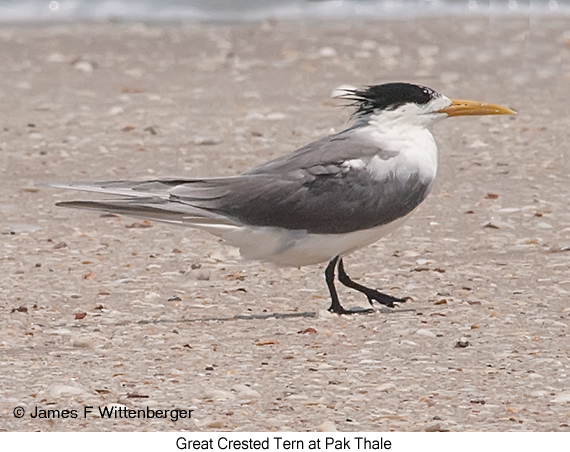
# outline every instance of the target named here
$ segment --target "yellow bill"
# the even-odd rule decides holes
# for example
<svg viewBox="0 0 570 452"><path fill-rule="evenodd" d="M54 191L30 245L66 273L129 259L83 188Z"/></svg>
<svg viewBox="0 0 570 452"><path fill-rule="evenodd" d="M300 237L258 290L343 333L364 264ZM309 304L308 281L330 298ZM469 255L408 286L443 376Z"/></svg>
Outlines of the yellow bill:
<svg viewBox="0 0 570 452"><path fill-rule="evenodd" d="M497 105L468 100L451 99L452 104L440 110L439 113L444 113L451 117L454 116L481 115L491 115L512 114L516 114L517 112L511 109Z"/></svg>

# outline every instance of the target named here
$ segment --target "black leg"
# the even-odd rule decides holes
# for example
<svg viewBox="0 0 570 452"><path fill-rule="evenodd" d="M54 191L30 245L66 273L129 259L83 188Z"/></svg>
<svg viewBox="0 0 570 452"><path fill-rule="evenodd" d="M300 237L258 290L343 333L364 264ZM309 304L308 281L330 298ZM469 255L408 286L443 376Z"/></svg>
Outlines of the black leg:
<svg viewBox="0 0 570 452"><path fill-rule="evenodd" d="M374 289L363 286L351 280L344 270L343 259L338 259L338 277L340 282L344 285L363 293L367 296L369 302L373 307L373 300L383 305L390 307L395 307L394 303L402 303L406 301L406 298L397 298L380 292Z"/></svg>
<svg viewBox="0 0 570 452"><path fill-rule="evenodd" d="M328 286L331 298L331 304L328 309L329 311L340 315L345 314L365 314L370 313L375 311L371 309L357 311L353 311L345 310L341 305L339 301L338 295L334 284L335 274L335 268L337 267L337 263L342 262L342 258L339 262L339 256L337 256L330 261L325 271L325 277L327 285Z"/></svg>
<svg viewBox="0 0 570 452"><path fill-rule="evenodd" d="M344 315L345 311L340 304L337 292L334 284L335 272L335 268L339 258L339 256L337 256L330 261L325 271L325 277L327 285L328 286L331 298L331 306L327 309L331 312Z"/></svg>

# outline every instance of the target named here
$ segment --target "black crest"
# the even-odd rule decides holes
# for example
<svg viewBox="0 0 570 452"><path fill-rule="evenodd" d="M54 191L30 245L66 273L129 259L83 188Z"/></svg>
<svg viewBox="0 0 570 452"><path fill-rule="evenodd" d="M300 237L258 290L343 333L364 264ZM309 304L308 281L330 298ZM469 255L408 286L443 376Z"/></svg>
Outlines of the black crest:
<svg viewBox="0 0 570 452"><path fill-rule="evenodd" d="M358 107L354 114L357 116L369 114L377 110L392 110L408 103L414 103L420 105L426 104L433 99L440 95L432 89L422 86L406 83L390 83L386 84L370 86L364 89L356 90L348 92L344 97L345 99L354 100L353 106Z"/></svg>

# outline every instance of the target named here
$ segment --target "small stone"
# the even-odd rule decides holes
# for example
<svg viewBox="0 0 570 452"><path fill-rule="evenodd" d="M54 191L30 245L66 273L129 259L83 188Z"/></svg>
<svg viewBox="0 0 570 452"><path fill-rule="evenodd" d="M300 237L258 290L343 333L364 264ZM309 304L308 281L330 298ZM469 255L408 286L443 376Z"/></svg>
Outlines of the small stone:
<svg viewBox="0 0 570 452"><path fill-rule="evenodd" d="M209 389L204 391L203 398L209 400L219 400L217 401L223 400L234 399L235 397L233 393L229 391L214 389Z"/></svg>
<svg viewBox="0 0 570 452"><path fill-rule="evenodd" d="M489 145L478 139L477 139L467 146L470 148L481 148L486 147Z"/></svg>
<svg viewBox="0 0 570 452"><path fill-rule="evenodd" d="M396 388L396 385L393 383L386 383L376 387L376 390L382 392L386 392L397 389Z"/></svg>
<svg viewBox="0 0 570 452"><path fill-rule="evenodd" d="M256 399L261 397L261 394L257 391L253 389L246 387L246 388L242 390L237 393L237 398L240 399Z"/></svg>
<svg viewBox="0 0 570 452"><path fill-rule="evenodd" d="M194 138L194 144L199 145L214 145L218 144L222 141L220 138L216 137L205 137L199 136Z"/></svg>
<svg viewBox="0 0 570 452"><path fill-rule="evenodd" d="M270 340L260 340L254 344L257 346L276 345L280 344L279 343L278 341Z"/></svg>
<svg viewBox="0 0 570 452"><path fill-rule="evenodd" d="M269 120L273 121L282 120L288 117L287 116L287 115L283 113L277 112L273 112L275 113L271 113L267 114L266 119Z"/></svg>
<svg viewBox="0 0 570 452"><path fill-rule="evenodd" d="M465 338L462 338L458 341L457 341L454 347L457 348L465 348L469 346L470 345L469 341Z"/></svg>
<svg viewBox="0 0 570 452"><path fill-rule="evenodd" d="M81 388L77 386L73 386L60 384L55 384L50 387L48 391L49 395L54 398L58 398L64 395L80 395L85 393L86 391Z"/></svg>
<svg viewBox="0 0 570 452"><path fill-rule="evenodd" d="M120 106L115 106L111 108L108 113L111 116L116 116L121 115L124 113L124 109Z"/></svg>
<svg viewBox="0 0 570 452"><path fill-rule="evenodd" d="M552 244L548 250L549 252L554 253L570 251L570 243L566 243L568 244Z"/></svg>
<svg viewBox="0 0 570 452"><path fill-rule="evenodd" d="M425 431L428 432L444 432L449 431L448 429L441 425L443 424L439 423L435 423L426 427Z"/></svg>
<svg viewBox="0 0 570 452"><path fill-rule="evenodd" d="M317 427L317 431L320 432L336 432L338 431L334 423L330 421L325 421Z"/></svg>
<svg viewBox="0 0 570 452"><path fill-rule="evenodd" d="M85 73L92 73L96 65L92 62L80 60L72 64L75 69Z"/></svg>
<svg viewBox="0 0 570 452"><path fill-rule="evenodd" d="M330 47L324 47L319 50L319 56L328 58L335 57L337 56L337 52L334 48Z"/></svg>
<svg viewBox="0 0 570 452"><path fill-rule="evenodd" d="M196 274L196 280L201 281L209 281L210 279L210 272L208 271L201 271Z"/></svg>
<svg viewBox="0 0 570 452"><path fill-rule="evenodd" d="M208 422L205 426L208 428L222 428L225 426L225 422L222 420L215 420Z"/></svg>
<svg viewBox="0 0 570 452"><path fill-rule="evenodd" d="M310 327L303 330L299 331L298 330L298 334L317 334L317 330L313 328Z"/></svg>
<svg viewBox="0 0 570 452"><path fill-rule="evenodd" d="M436 336L437 335L430 330L426 329L419 329L414 333L417 335L431 338L435 338Z"/></svg>

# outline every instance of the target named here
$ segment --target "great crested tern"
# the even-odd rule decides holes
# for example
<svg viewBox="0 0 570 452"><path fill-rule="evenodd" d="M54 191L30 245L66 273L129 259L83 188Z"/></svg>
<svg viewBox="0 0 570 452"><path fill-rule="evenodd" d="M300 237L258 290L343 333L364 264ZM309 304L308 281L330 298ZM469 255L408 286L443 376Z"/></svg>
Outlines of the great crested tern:
<svg viewBox="0 0 570 452"><path fill-rule="evenodd" d="M258 166L238 176L192 179L179 178L142 181L85 182L66 184L54 183L49 186L120 196L112 200L59 202L58 206L98 210L198 228L222 238L229 244L238 247L243 257L294 267L327 262L325 277L332 301L328 310L339 315L374 311L369 309L363 311L347 310L341 306L335 286L335 271L343 285L363 293L371 305L376 302L389 307L405 301L354 282L344 271L343 256L375 242L398 227L426 197L433 187L438 165L438 150L430 128L435 123L450 116L515 114L514 110L496 105L464 100L453 100L427 87L406 83L389 83L357 89L346 89L341 97L350 101L355 110L352 116L353 125L345 130L313 142L294 152Z"/></svg>

